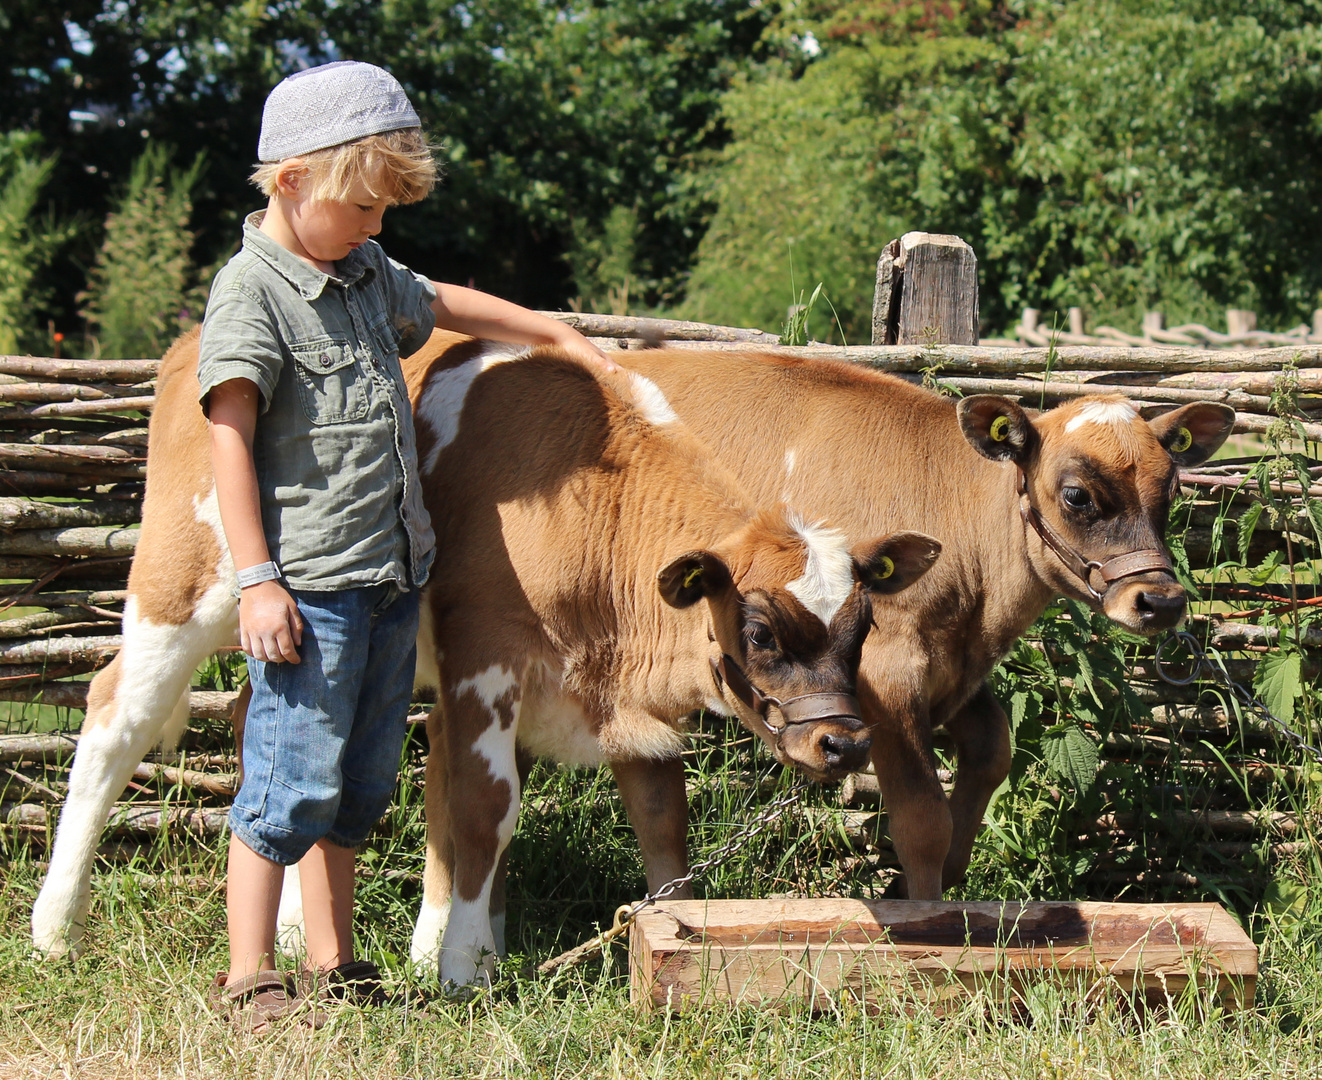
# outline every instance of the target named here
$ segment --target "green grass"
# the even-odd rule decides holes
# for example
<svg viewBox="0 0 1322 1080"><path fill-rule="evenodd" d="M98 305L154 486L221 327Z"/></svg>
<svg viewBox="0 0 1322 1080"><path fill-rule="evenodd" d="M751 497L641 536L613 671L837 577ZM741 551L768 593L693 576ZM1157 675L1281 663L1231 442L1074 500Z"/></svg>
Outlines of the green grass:
<svg viewBox="0 0 1322 1080"><path fill-rule="evenodd" d="M395 805L362 854L356 922L359 953L377 961L395 987L417 986L431 995L426 1010L338 1011L323 1031L254 1038L234 1033L205 1008L206 985L224 964L223 837L117 845L97 867L85 954L78 960L39 964L29 956L28 919L48 855L47 838L0 828L0 1077L505 1077L906 1077L1161 1078L1322 1077L1322 771L1243 725L1163 748L1159 738L1118 756L1104 750L1107 737L1141 741L1153 718L1128 686L1137 644L1078 605L1064 604L1038 625L993 677L999 697L1012 713L1016 761L977 844L968 879L950 898L1219 900L1261 947L1256 1006L1224 1016L1206 996L1186 995L1140 1017L1116 1001L1063 985L1034 992L1020 1008L1007 1008L993 990L943 1014L906 1000L869 1014L847 1003L818 1016L708 1005L681 1016L647 1015L630 1004L622 948L549 979L531 975L534 966L608 925L615 908L644 892L641 860L608 772L535 768L510 854L509 957L494 988L461 1001L446 1000L406 962L423 867L420 732L407 748ZM883 847L850 835L833 791L814 788L764 836L745 846L697 885L699 897L877 896L888 881ZM692 806L691 853L701 859L789 781L735 724L708 720L686 756ZM1204 805L1287 811L1301 826L1286 838L1257 833L1248 845L1219 847L1195 830L1170 828L1171 814ZM1315 548L1292 567L1243 564L1232 525L1214 567L1190 575L1318 585ZM1277 685L1274 697L1318 743L1322 693L1306 681ZM3 731L76 727L76 711L10 707ZM1197 883L1102 884L1112 871L1123 876L1152 866L1196 875ZM195 725L186 745L193 752L233 752L226 724ZM1140 822L1125 839L1087 833L1098 816L1117 812ZM207 687L234 688L233 658L208 665L199 678ZM56 787L62 767L24 765L27 779ZM0 799L14 799L16 780L0 773ZM1186 722L1201 731L1205 722L1183 707Z"/></svg>
<svg viewBox="0 0 1322 1080"><path fill-rule="evenodd" d="M1195 995L1141 1018L1105 997L1088 1007L1069 988L1035 994L1026 1010L1010 1011L987 995L942 1016L909 1002L871 1016L848 1004L820 1016L707 1006L679 1017L646 1015L629 1004L623 949L550 979L529 975L533 963L576 943L642 890L641 862L608 774L537 767L511 853L510 957L495 988L460 1003L433 996L424 1015L402 1008L370 1012L342 1008L321 1032L256 1038L235 1034L204 1007L206 985L225 962L223 895L224 840L151 845L125 864L98 866L86 951L79 960L42 963L30 959L27 922L46 858L46 845L5 833L0 870L0 1076L365 1077L882 1077L1250 1077L1322 1075L1322 906L1300 871L1273 899L1239 911L1263 951L1256 1008L1225 1017ZM828 791L814 790L768 838L739 853L698 891L707 895L752 897L787 892L869 895L880 881L866 864L854 866ZM434 989L405 963L421 873L420 745L410 746L396 806L365 851L356 924L360 950L381 964L394 984ZM699 854L717 844L766 797L753 789L787 782L733 725L706 725L688 759L695 804L693 850ZM1042 875L985 831L964 896L1070 896L1069 874ZM1056 825L1032 814L1037 777L1018 794L1015 814L1027 839L1057 836Z"/></svg>

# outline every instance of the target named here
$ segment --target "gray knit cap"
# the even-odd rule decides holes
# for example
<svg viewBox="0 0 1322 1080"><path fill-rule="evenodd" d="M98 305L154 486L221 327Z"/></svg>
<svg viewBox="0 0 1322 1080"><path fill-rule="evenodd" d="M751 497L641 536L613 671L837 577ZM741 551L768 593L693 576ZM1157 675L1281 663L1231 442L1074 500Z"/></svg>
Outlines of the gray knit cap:
<svg viewBox="0 0 1322 1080"><path fill-rule="evenodd" d="M340 61L296 72L283 80L270 93L264 106L258 153L260 162L268 163L400 129L421 127L421 122L398 81L382 68L362 62Z"/></svg>

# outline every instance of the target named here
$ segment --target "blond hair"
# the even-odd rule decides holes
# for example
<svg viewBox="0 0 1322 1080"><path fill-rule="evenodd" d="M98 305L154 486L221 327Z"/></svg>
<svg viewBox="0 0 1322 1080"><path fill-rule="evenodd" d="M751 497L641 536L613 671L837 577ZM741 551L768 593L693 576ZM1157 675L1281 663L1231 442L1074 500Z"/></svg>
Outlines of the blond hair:
<svg viewBox="0 0 1322 1080"><path fill-rule="evenodd" d="M268 197L275 195L277 174L287 161L298 161L310 183L309 197L314 201L344 201L360 181L374 196L398 204L415 203L427 196L438 179L438 169L434 156L434 147L427 142L419 128L409 128L366 137L278 162L257 165L249 179Z"/></svg>

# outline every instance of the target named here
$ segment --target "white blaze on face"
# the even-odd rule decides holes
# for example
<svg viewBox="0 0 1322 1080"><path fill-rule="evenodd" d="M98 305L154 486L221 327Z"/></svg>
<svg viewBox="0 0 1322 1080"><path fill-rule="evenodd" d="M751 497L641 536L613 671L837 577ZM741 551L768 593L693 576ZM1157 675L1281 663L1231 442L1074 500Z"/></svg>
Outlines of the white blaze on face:
<svg viewBox="0 0 1322 1080"><path fill-rule="evenodd" d="M467 394L473 382L480 373L500 363L520 358L528 353L528 348L489 342L478 356L457 367L434 373L429 379L420 397L415 417L428 425L435 439L423 464L423 473L429 473L434 469L440 453L457 438L460 417Z"/></svg>
<svg viewBox="0 0 1322 1080"><path fill-rule="evenodd" d="M1066 424L1066 432L1073 432L1085 424L1092 423L1127 428L1138 415L1136 410L1128 401L1092 401L1081 406L1078 412Z"/></svg>
<svg viewBox="0 0 1322 1080"><path fill-rule="evenodd" d="M629 380L635 403L640 412L650 423L659 426L675 423L679 419L661 389L649 379L635 372L629 372Z"/></svg>
<svg viewBox="0 0 1322 1080"><path fill-rule="evenodd" d="M1113 438L1121 454L1130 461L1136 461L1141 456L1142 444L1134 422L1140 417L1137 411L1127 400L1109 401L1088 401L1078 408L1078 412L1067 421L1064 429L1067 434L1080 429L1086 425L1093 424L1100 426Z"/></svg>
<svg viewBox="0 0 1322 1080"><path fill-rule="evenodd" d="M806 560L803 575L785 587L827 626L848 597L854 586L853 564L843 534L837 530L824 527L819 523L809 525L791 513L788 520L791 526L805 542Z"/></svg>

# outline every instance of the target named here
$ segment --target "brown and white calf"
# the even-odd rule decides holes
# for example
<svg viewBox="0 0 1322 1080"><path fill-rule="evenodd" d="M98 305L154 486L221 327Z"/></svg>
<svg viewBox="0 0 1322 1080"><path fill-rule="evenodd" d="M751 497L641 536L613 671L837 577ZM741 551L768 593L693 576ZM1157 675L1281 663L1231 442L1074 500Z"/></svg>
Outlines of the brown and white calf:
<svg viewBox="0 0 1322 1080"><path fill-rule="evenodd" d="M572 760L612 760L652 873L668 877L683 861L683 807L663 802L684 791L674 755L681 716L705 704L732 711L776 746L777 755L824 779L857 767L866 756L869 736L842 696L851 692L871 606L854 583L855 561L838 535L775 510L756 514L726 472L710 464L649 383L622 376L606 387L564 360L531 361L484 372L508 352L462 363L413 365L423 392L422 452L436 487L431 497L442 542L433 605L450 714L459 717L432 735L456 753L429 768L473 799L459 820L456 917L471 939L455 955L479 958L493 940L490 924L472 914L471 884L507 839L517 808L516 735L527 751ZM218 517L206 422L197 404L197 333L180 338L162 362L150 435L148 478L141 534L129 580L121 652L94 680L49 869L31 918L34 945L48 957L78 949L85 927L93 855L111 805L151 746L176 741L187 723L190 675L209 655L237 640L235 576ZM858 566L877 592L897 591L928 568L940 547L926 537L900 536L856 548ZM765 693L791 700L758 712L724 691L708 662L728 654ZM282 903L281 923L298 921L298 891L290 887ZM468 397L486 412L481 423L458 411ZM429 805L445 806L444 781L427 794ZM471 977L476 965L469 959L451 977Z"/></svg>
<svg viewBox="0 0 1322 1080"><path fill-rule="evenodd" d="M916 529L941 539L940 563L897 604L880 605L862 657L859 697L874 737L871 751L910 898L934 899L963 876L988 799L1008 774L1011 752L1007 718L984 682L994 666L1057 594L1084 601L1133 633L1149 635L1178 624L1185 612L1185 593L1172 574L1163 538L1177 467L1204 461L1228 436L1235 414L1222 404L1192 404L1147 421L1121 396L1087 397L1032 417L1008 398L980 395L955 402L888 375L841 363L753 354L717 355L679 349L629 352L629 366L656 383L676 412L737 476L755 500L784 499L806 514L824 517L853 537ZM953 740L959 766L948 802L937 779L932 737L938 726Z"/></svg>
<svg viewBox="0 0 1322 1080"><path fill-rule="evenodd" d="M783 506L760 511L680 423L655 385L631 373L601 379L550 350L509 364L510 349L459 339L434 358L407 362L426 496L439 543L427 610L439 695L428 726L426 902L414 936L414 959L439 958L441 980L463 983L488 976L503 935L503 855L515 826L522 782L534 757L611 767L640 843L650 888L686 872L686 798L680 752L684 717L703 707L736 716L784 761L819 779L835 779L866 762L867 733L840 694L853 694L860 652L871 623L871 593L894 593L928 570L940 546L912 532L863 542L850 551L839 533L802 521ZM758 692L786 703L767 710L741 685L744 677Z"/></svg>

